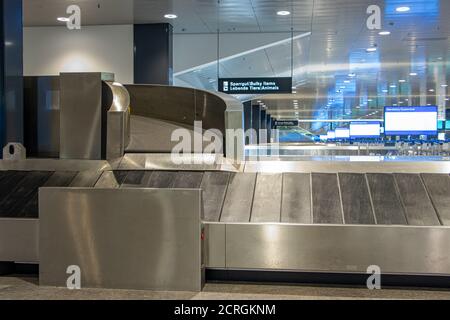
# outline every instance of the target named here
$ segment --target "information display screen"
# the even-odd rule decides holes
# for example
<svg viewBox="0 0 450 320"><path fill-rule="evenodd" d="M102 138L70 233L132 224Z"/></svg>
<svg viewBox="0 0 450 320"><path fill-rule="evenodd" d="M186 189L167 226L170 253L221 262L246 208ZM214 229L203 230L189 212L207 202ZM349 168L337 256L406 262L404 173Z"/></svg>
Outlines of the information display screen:
<svg viewBox="0 0 450 320"><path fill-rule="evenodd" d="M438 106L414 107L401 107L397 106L395 107L385 107L385 134L393 136L395 135L399 136L404 135L437 135L438 127Z"/></svg>
<svg viewBox="0 0 450 320"><path fill-rule="evenodd" d="M335 131L336 140L337 139L349 139L350 137L350 129L346 128L337 128Z"/></svg>
<svg viewBox="0 0 450 320"><path fill-rule="evenodd" d="M379 122L366 122L360 121L362 122L352 122L350 125L350 137L353 138L376 138L380 137L381 133L381 126Z"/></svg>
<svg viewBox="0 0 450 320"><path fill-rule="evenodd" d="M335 131L328 131L327 135L327 139L330 140L334 140L336 138L336 134Z"/></svg>

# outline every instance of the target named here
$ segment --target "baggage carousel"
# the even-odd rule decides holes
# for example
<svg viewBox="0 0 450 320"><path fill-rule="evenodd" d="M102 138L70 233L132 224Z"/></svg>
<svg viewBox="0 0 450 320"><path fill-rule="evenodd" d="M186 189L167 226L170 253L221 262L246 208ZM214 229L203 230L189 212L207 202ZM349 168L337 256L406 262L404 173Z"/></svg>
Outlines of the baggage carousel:
<svg viewBox="0 0 450 320"><path fill-rule="evenodd" d="M15 165L2 161L0 176L0 220L1 238L17 239L13 242L1 239L0 260L31 263L42 263L42 249L39 245L39 190L84 192L95 195L90 190L106 191L114 189L117 195L133 190L201 191L201 264L208 280L234 281L239 280L263 281L318 282L325 276L327 282L339 282L338 278L343 275L358 277L356 283L361 284L369 266L378 266L386 277L402 276L401 285L423 284L434 286L449 286L450 266L450 181L448 162L344 162L336 163L303 161L289 162L277 161L245 162L238 166L224 164L175 166L170 164L170 155L130 154L113 163L102 161L83 162L58 160L27 160ZM167 231L170 236L177 237L177 230ZM137 206L135 202L128 205L131 212ZM151 213L153 208L138 208ZM71 229L59 225L63 231ZM171 211L170 204L163 209ZM48 200L47 209L53 203ZM87 251L80 255L93 254ZM127 211L121 216L126 219ZM329 278L331 274L339 277Z"/></svg>

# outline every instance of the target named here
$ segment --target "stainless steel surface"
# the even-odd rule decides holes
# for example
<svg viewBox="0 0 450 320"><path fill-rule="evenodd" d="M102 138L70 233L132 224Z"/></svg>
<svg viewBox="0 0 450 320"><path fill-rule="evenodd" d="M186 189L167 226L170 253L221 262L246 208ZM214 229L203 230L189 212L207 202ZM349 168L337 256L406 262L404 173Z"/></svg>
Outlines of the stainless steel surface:
<svg viewBox="0 0 450 320"><path fill-rule="evenodd" d="M422 177L434 207L435 208L441 222L445 226L450 226L450 177L447 175L427 174L423 174Z"/></svg>
<svg viewBox="0 0 450 320"><path fill-rule="evenodd" d="M203 176L203 172L197 172L181 171L177 173L177 174L173 184L173 188L179 188L196 189L200 189L202 182Z"/></svg>
<svg viewBox="0 0 450 320"><path fill-rule="evenodd" d="M201 190L99 189L73 189L43 188L40 192L40 285L66 286L67 275L66 270L68 266L77 265L81 268L82 275L81 286L86 287L194 291L200 291L202 287L201 240Z"/></svg>
<svg viewBox="0 0 450 320"><path fill-rule="evenodd" d="M60 78L60 86L61 114L60 121L60 157L63 159L85 159L98 160L102 159L102 146L105 142L106 136L102 138L103 132L106 129L102 122L106 115L102 107L102 81L105 76L101 73L61 73Z"/></svg>
<svg viewBox="0 0 450 320"><path fill-rule="evenodd" d="M437 215L434 209L428 194L421 180L420 175L416 174L393 174L398 187L401 200L404 207L407 221L409 225L418 226L437 226L441 225Z"/></svg>
<svg viewBox="0 0 450 320"><path fill-rule="evenodd" d="M123 182L121 186L121 188L144 188L148 186L150 182L151 177L153 173L152 171L130 171Z"/></svg>
<svg viewBox="0 0 450 320"><path fill-rule="evenodd" d="M224 133L225 121L225 111L227 108L227 103L218 93L190 88L158 85L140 85L127 85L125 86L130 94L132 110L132 115L142 116L155 119L164 120L178 124L182 126L194 126L194 121L202 121L204 129L217 129ZM238 100L231 97L228 99L240 104Z"/></svg>
<svg viewBox="0 0 450 320"><path fill-rule="evenodd" d="M383 161L378 157L350 157L345 161L282 161L276 158L273 160L267 159L267 161L246 161L244 172L269 172L267 173L295 172L312 173L310 172L331 173L341 172L350 173L435 173L450 174L450 161L423 161L411 159L411 161L395 161L389 162Z"/></svg>
<svg viewBox="0 0 450 320"><path fill-rule="evenodd" d="M205 172L203 176L201 187L203 194L203 201L204 213L203 220L213 222L219 222L222 208L227 190L230 177L230 173L226 172Z"/></svg>
<svg viewBox="0 0 450 320"><path fill-rule="evenodd" d="M75 188L85 188L94 187L97 182L102 174L102 171L81 171L83 172L79 172L70 185L70 187Z"/></svg>
<svg viewBox="0 0 450 320"><path fill-rule="evenodd" d="M226 224L216 223L209 223L205 225L205 266L212 268L224 268L226 264Z"/></svg>
<svg viewBox="0 0 450 320"><path fill-rule="evenodd" d="M448 248L448 244L450 240L450 229L443 227L428 228L416 227L342 226L337 225L329 226L315 226L276 224L227 224L226 229L226 268L239 269L259 269L282 270L343 272L366 272L368 266L375 265L380 266L382 273L435 274L450 275L450 254Z"/></svg>
<svg viewBox="0 0 450 320"><path fill-rule="evenodd" d="M110 188L114 189L120 187L127 176L128 172L126 171L104 171L103 173L95 185L95 188L100 189Z"/></svg>
<svg viewBox="0 0 450 320"><path fill-rule="evenodd" d="M175 185L174 184L177 174L177 172L161 171L155 171L150 178L149 183L147 187L152 188L171 188Z"/></svg>
<svg viewBox="0 0 450 320"><path fill-rule="evenodd" d="M316 224L341 224L344 222L339 188L338 182L336 174L312 173L312 184L313 222Z"/></svg>
<svg viewBox="0 0 450 320"><path fill-rule="evenodd" d="M345 221L346 224L361 224L365 225L376 224L376 223L365 175L361 174L338 173L341 193L341 197Z"/></svg>
<svg viewBox="0 0 450 320"><path fill-rule="evenodd" d="M238 166L222 157L214 161L215 157L209 154L199 154L185 155L183 159L183 164L178 164L174 163L170 154L139 154L127 153L121 160L114 169L129 170L181 170L196 171L215 170L237 172L242 170L243 166Z"/></svg>
<svg viewBox="0 0 450 320"><path fill-rule="evenodd" d="M37 263L39 262L38 240L39 236L39 219L16 219L0 218L0 262Z"/></svg>
<svg viewBox="0 0 450 320"><path fill-rule="evenodd" d="M128 92L123 85L115 82L103 82L103 103L110 105L107 117L107 142L106 159L115 159L123 156L128 145L129 145L131 137L130 118L130 97Z"/></svg>
<svg viewBox="0 0 450 320"><path fill-rule="evenodd" d="M222 209L221 222L249 222L250 220L252 206L255 189L256 179L257 174L239 173L232 173L230 177L228 188L223 207Z"/></svg>
<svg viewBox="0 0 450 320"><path fill-rule="evenodd" d="M282 174L258 174L257 177L254 195L251 217L250 222L280 222L281 218L281 202L283 178Z"/></svg>
<svg viewBox="0 0 450 320"><path fill-rule="evenodd" d="M82 171L93 170L97 171L106 170L111 170L112 166L117 166L117 164L111 163L106 161L94 160L85 160L81 161L75 160L42 159L41 159L26 159L28 160L16 161L8 161L0 160L0 171L12 170L23 171Z"/></svg>
<svg viewBox="0 0 450 320"><path fill-rule="evenodd" d="M393 175L380 173L381 174L367 174L367 179L370 190L373 206L377 222L377 224L384 225L407 225L407 222L404 211Z"/></svg>
<svg viewBox="0 0 450 320"><path fill-rule="evenodd" d="M310 174L298 173L285 173L283 176L283 182L281 222L286 223L297 223L312 224L312 206L311 183L311 178Z"/></svg>

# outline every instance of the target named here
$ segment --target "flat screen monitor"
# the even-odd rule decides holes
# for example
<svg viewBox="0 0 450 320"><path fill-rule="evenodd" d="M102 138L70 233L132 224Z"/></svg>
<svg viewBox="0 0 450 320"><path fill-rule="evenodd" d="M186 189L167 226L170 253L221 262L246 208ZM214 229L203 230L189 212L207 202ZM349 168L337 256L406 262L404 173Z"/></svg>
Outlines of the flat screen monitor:
<svg viewBox="0 0 450 320"><path fill-rule="evenodd" d="M366 122L360 121L362 122L352 122L350 125L350 137L354 139L361 138L376 138L380 137L381 133L381 126L379 122Z"/></svg>
<svg viewBox="0 0 450 320"><path fill-rule="evenodd" d="M347 128L337 128L335 131L336 140L337 139L349 139L350 137L350 130Z"/></svg>
<svg viewBox="0 0 450 320"><path fill-rule="evenodd" d="M413 135L437 135L438 117L438 106L414 107L402 107L396 106L394 107L385 107L385 134L390 136Z"/></svg>
<svg viewBox="0 0 450 320"><path fill-rule="evenodd" d="M330 140L334 140L336 138L336 134L335 131L328 131L327 135L327 139Z"/></svg>
<svg viewBox="0 0 450 320"><path fill-rule="evenodd" d="M445 121L445 130L450 130L450 121L446 120L448 121Z"/></svg>

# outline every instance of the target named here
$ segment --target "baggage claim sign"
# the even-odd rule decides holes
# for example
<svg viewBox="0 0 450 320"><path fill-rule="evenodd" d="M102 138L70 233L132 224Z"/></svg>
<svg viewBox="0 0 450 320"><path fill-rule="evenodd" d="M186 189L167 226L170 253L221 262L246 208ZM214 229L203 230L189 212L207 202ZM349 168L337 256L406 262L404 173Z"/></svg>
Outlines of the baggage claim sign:
<svg viewBox="0 0 450 320"><path fill-rule="evenodd" d="M224 93L231 94L273 94L271 93L279 94L283 93L290 94L292 93L292 78L288 77L284 78L219 78L219 91Z"/></svg>

